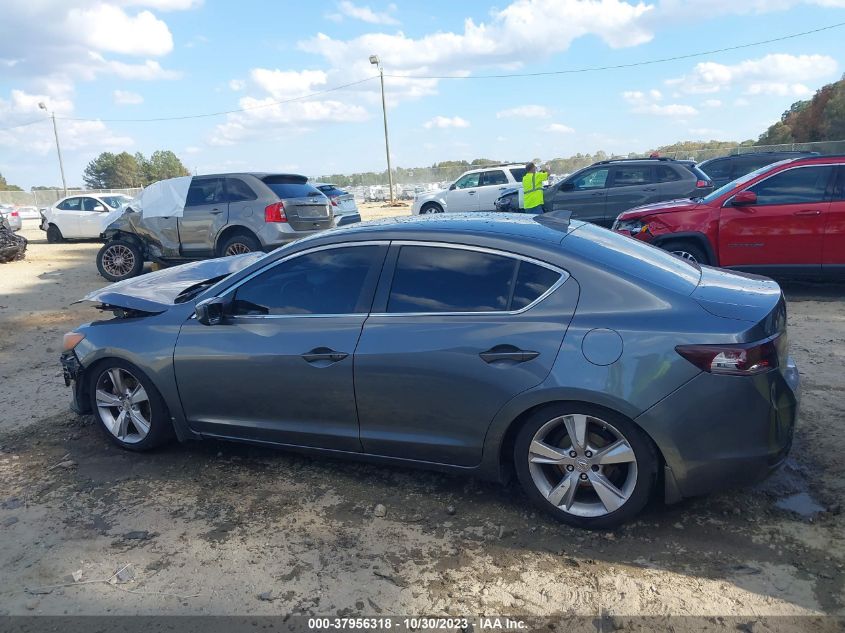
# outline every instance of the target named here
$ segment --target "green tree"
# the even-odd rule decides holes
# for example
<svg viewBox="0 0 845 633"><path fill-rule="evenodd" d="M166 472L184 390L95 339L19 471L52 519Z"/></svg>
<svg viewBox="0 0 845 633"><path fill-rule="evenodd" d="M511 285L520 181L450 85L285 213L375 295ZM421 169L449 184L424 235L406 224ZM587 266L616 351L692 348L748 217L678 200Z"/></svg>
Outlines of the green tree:
<svg viewBox="0 0 845 633"><path fill-rule="evenodd" d="M115 155L110 152L103 152L96 158L87 165L83 173L83 181L88 188L93 189L102 189L111 188L114 176L115 162Z"/></svg>
<svg viewBox="0 0 845 633"><path fill-rule="evenodd" d="M791 144L795 141L792 130L788 124L782 121L780 121L769 127L768 130L760 136L756 144L761 145Z"/></svg>
<svg viewBox="0 0 845 633"><path fill-rule="evenodd" d="M4 177L0 173L0 191L23 191L19 186L9 184Z"/></svg>
<svg viewBox="0 0 845 633"><path fill-rule="evenodd" d="M151 155L149 160L144 160L140 163L143 171L145 185L161 180L190 175L190 173L178 157L171 150L157 150ZM139 155L142 160L143 156Z"/></svg>

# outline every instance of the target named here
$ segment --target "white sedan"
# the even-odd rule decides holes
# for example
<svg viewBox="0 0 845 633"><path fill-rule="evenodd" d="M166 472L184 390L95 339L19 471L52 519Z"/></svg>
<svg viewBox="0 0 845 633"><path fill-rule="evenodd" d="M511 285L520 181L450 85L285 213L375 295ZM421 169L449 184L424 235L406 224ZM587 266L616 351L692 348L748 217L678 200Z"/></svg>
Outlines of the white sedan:
<svg viewBox="0 0 845 633"><path fill-rule="evenodd" d="M110 212L116 210L131 200L129 196L121 194L93 194L70 196L62 199L52 206L41 211L42 222L40 228L46 232L48 242L52 243L59 242L65 239L94 239L99 238L104 229L114 219Z"/></svg>

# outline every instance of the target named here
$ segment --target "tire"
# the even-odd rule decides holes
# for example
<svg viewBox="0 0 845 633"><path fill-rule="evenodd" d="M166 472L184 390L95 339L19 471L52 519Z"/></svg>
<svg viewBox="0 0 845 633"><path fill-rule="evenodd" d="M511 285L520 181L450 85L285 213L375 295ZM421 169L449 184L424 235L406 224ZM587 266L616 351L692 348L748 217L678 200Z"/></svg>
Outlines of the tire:
<svg viewBox="0 0 845 633"><path fill-rule="evenodd" d="M119 359L106 359L95 364L91 369L88 387L92 412L100 427L110 440L123 449L140 452L150 450L171 440L174 433L167 406L152 382L135 365Z"/></svg>
<svg viewBox="0 0 845 633"><path fill-rule="evenodd" d="M48 243L58 243L64 240L63 236L59 228L54 224L49 224L46 232L46 236Z"/></svg>
<svg viewBox="0 0 845 633"><path fill-rule="evenodd" d="M424 214L433 213L444 213L443 207L437 203L431 202L423 204L420 210L420 215Z"/></svg>
<svg viewBox="0 0 845 633"><path fill-rule="evenodd" d="M618 413L596 406L578 403L559 403L540 408L527 418L517 434L514 449L514 464L520 484L534 504L560 521L575 527L590 529L608 529L616 527L637 515L648 502L657 479L658 457L653 443L635 423ZM585 441L571 443L569 427L578 438L581 428L586 429ZM602 450L622 441L612 455L602 454Z"/></svg>
<svg viewBox="0 0 845 633"><path fill-rule="evenodd" d="M254 236L244 233L239 233L230 237L221 245L219 250L220 256L228 256L252 252L260 251L261 247L260 242Z"/></svg>
<svg viewBox="0 0 845 633"><path fill-rule="evenodd" d="M116 239L106 243L99 251L96 258L97 268L101 275L106 279L113 282L137 276L141 273L144 263L143 253L135 243L124 239Z"/></svg>
<svg viewBox="0 0 845 633"><path fill-rule="evenodd" d="M698 244L692 241L675 241L663 243L660 247L681 258L703 265L709 265L709 258L705 250Z"/></svg>

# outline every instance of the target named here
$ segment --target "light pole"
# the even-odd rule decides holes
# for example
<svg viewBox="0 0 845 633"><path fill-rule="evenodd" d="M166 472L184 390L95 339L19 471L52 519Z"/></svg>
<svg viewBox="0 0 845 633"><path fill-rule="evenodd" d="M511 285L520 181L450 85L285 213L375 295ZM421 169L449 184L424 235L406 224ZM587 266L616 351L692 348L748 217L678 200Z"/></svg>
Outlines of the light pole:
<svg viewBox="0 0 845 633"><path fill-rule="evenodd" d="M65 176L62 157L56 123L55 113L51 112L52 123L53 125L59 163L64 193L64 196L67 197L68 193ZM47 108L44 102L39 102L38 107L46 112L48 112Z"/></svg>
<svg viewBox="0 0 845 633"><path fill-rule="evenodd" d="M369 58L370 63L377 66L380 74L381 92L381 96L383 111L385 142L389 187L390 201L391 207L394 203L393 179L390 155L386 106L384 84L383 68L377 55L371 55Z"/></svg>

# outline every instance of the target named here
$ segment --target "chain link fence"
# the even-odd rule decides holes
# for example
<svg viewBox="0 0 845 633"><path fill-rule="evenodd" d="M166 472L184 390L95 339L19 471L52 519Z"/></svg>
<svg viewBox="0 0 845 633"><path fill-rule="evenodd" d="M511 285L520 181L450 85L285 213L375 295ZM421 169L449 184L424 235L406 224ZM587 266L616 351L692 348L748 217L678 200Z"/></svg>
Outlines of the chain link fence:
<svg viewBox="0 0 845 633"><path fill-rule="evenodd" d="M42 189L30 191L0 191L0 204L12 205L18 207L29 207L42 208L50 206L65 196L64 189ZM67 189L67 196L79 195L114 194L123 194L134 197L140 192L142 188L123 188L119 189L101 189L93 190Z"/></svg>

